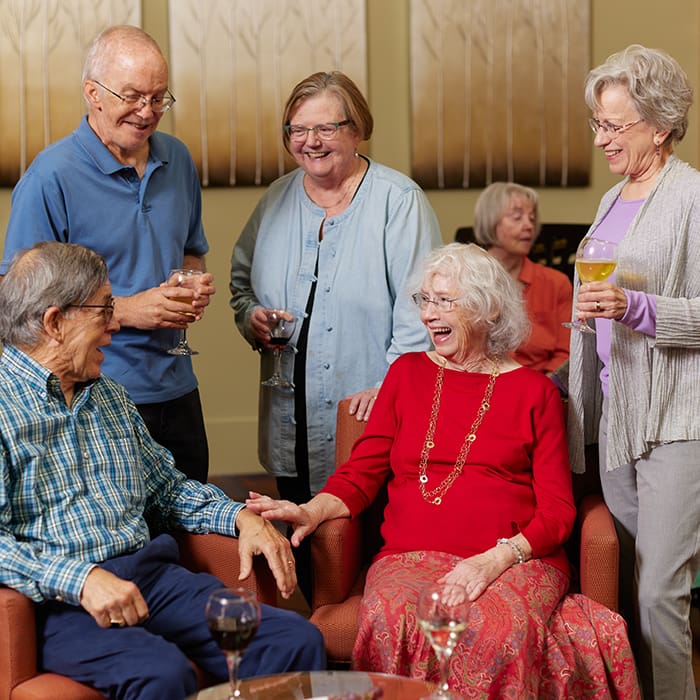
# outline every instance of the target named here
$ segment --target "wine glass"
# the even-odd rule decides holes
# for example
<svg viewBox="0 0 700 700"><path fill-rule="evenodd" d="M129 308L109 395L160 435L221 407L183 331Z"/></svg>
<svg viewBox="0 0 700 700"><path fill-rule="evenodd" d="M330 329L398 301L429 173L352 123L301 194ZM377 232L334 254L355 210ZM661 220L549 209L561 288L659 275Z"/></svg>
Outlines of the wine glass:
<svg viewBox="0 0 700 700"><path fill-rule="evenodd" d="M256 633L260 623L261 613L260 605L254 593L242 588L222 588L213 591L210 595L205 610L206 619L213 638L226 656L231 692L229 699L241 697L237 672L243 652L251 642Z"/></svg>
<svg viewBox="0 0 700 700"><path fill-rule="evenodd" d="M189 288L194 288L197 276L202 274L201 270L185 269L173 269L169 272L167 284L170 286L177 286ZM186 328L179 331L179 342L173 347L167 349L167 353L172 355L189 356L199 354L198 351L194 350L189 346L186 335ZM172 297L167 297L171 300L188 306L190 310L180 312L184 315L193 317L196 315L192 309L192 300L188 298L187 299Z"/></svg>
<svg viewBox="0 0 700 700"><path fill-rule="evenodd" d="M575 263L579 278L584 282L597 282L606 280L614 271L617 263L616 256L617 243L586 235L577 248ZM595 334L595 330L582 320L577 318L571 322L562 323L563 326L577 330L582 333Z"/></svg>
<svg viewBox="0 0 700 700"><path fill-rule="evenodd" d="M272 376L266 380L261 382L262 386L277 388L281 390L292 391L295 385L283 377L281 365L281 356L284 349L292 336L296 322L294 315L289 310L274 310L270 311L268 319L271 337L269 343L273 347L274 361L274 370Z"/></svg>
<svg viewBox="0 0 700 700"><path fill-rule="evenodd" d="M466 590L462 585L446 584L431 584L420 590L417 607L417 617L422 630L429 640L439 661L440 677L438 686L432 694L420 700L462 700L460 696L449 690L448 682L449 662L460 636L466 629L471 602L468 599Z"/></svg>

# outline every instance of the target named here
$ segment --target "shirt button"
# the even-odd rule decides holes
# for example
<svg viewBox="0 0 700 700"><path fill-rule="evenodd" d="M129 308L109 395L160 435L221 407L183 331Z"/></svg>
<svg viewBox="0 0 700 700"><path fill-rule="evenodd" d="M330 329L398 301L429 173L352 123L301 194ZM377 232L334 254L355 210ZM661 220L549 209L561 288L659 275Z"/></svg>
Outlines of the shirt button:
<svg viewBox="0 0 700 700"><path fill-rule="evenodd" d="M324 369L328 370L329 368L330 370L330 364L328 363L324 363L323 365Z"/></svg>
<svg viewBox="0 0 700 700"><path fill-rule="evenodd" d="M327 434L326 436L326 440L330 442L334 439L332 434Z"/></svg>
<svg viewBox="0 0 700 700"><path fill-rule="evenodd" d="M56 597L55 595L55 600L58 602L64 602L64 597L61 595L57 595Z"/></svg>
<svg viewBox="0 0 700 700"><path fill-rule="evenodd" d="M89 459L89 453L84 451L83 456L85 459Z"/></svg>
<svg viewBox="0 0 700 700"><path fill-rule="evenodd" d="M333 328L332 326L328 326L327 329L328 332L332 332Z"/></svg>

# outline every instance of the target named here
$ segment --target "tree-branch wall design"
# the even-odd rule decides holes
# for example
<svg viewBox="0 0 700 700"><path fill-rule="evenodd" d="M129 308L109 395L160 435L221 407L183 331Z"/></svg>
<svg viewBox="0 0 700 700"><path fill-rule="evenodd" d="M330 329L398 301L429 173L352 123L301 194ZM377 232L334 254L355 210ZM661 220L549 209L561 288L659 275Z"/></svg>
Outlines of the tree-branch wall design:
<svg viewBox="0 0 700 700"><path fill-rule="evenodd" d="M534 186L587 186L590 166L590 136L587 124L588 112L583 100L583 82L590 65L590 6L588 0L411 0L411 30L412 175L424 188L479 188L499 180L510 180Z"/></svg>
<svg viewBox="0 0 700 700"><path fill-rule="evenodd" d="M141 4L139 0L0 0L0 186L13 186L24 172L36 154L48 145L74 130L85 110L82 96L81 73L86 49L95 35L104 28L113 24L141 24Z"/></svg>
<svg viewBox="0 0 700 700"><path fill-rule="evenodd" d="M171 69L171 87L178 100L173 112L174 133L187 144L198 168L203 186L263 185L271 182L293 166L282 145L281 120L284 104L294 85L312 72L323 70L344 70L366 95L367 80L365 0L181 0L169 0L169 13Z"/></svg>

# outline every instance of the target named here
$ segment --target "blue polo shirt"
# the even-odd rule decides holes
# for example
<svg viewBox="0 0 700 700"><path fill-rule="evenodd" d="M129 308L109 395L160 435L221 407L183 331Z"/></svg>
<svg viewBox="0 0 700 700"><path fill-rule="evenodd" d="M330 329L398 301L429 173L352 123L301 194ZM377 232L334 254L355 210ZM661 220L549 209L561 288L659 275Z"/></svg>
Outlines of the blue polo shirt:
<svg viewBox="0 0 700 700"><path fill-rule="evenodd" d="M93 131L85 117L71 135L49 146L36 157L13 191L11 211L0 274L4 274L15 254L37 242L54 240L80 244L95 250L105 258L114 296L129 296L155 286L166 279L168 270L182 266L183 254L203 255L209 250L201 222L201 192L196 170L186 146L173 136L157 132L150 137L150 152L144 177L140 178L134 168L118 162ZM197 387L190 357L169 356L164 350L176 343L176 330L144 331L124 326L104 351L103 372L126 387L135 404L162 402L180 397Z"/></svg>

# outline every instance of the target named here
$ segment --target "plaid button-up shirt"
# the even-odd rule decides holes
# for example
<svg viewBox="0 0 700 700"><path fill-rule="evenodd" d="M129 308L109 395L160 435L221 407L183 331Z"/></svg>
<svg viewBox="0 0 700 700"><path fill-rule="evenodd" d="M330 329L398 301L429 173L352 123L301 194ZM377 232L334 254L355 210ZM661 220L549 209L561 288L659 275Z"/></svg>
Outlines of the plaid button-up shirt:
<svg viewBox="0 0 700 700"><path fill-rule="evenodd" d="M24 353L11 346L6 346L0 359L0 582L21 592L37 602L53 598L78 605L84 581L91 569L101 561L138 550L150 540L146 518L160 528L236 535L235 518L242 505L232 501L218 488L190 480L175 468L171 454L152 439L137 410L123 387L104 376L79 388L70 407L65 402L57 377Z"/></svg>

